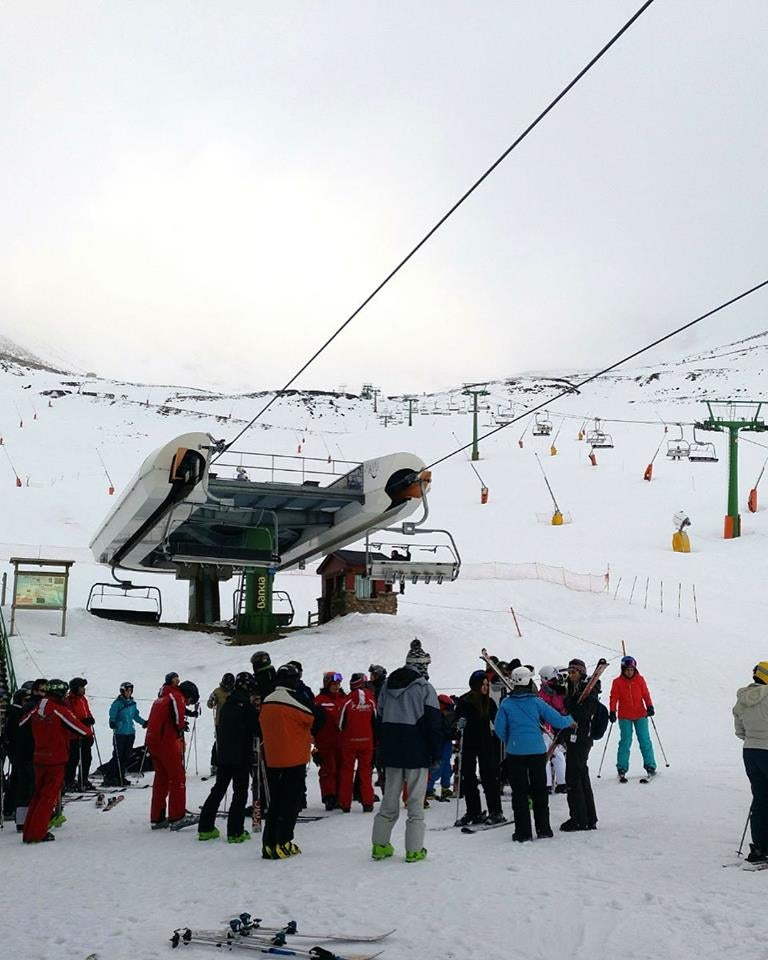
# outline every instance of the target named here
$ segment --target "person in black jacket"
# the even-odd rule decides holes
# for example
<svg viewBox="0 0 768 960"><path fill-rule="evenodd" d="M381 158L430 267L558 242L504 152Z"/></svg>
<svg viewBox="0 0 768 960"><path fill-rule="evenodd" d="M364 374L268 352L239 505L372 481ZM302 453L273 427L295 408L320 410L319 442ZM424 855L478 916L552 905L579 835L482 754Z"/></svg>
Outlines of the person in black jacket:
<svg viewBox="0 0 768 960"><path fill-rule="evenodd" d="M198 840L209 840L218 838L220 834L215 825L215 818L221 801L232 782L233 794L227 822L227 839L229 843L240 843L250 839L250 833L244 830L245 809L248 793L249 780L254 759L254 740L258 727L258 716L255 704L257 697L257 684L253 675L243 672L237 675L234 688L220 709L217 736L217 767L216 780L202 808L198 828Z"/></svg>
<svg viewBox="0 0 768 960"><path fill-rule="evenodd" d="M598 821L588 767L589 753L593 744L591 737L592 719L597 709L600 687L599 680L588 696L579 704L579 700L587 683L587 672L585 663L579 659L572 659L568 666L568 678L564 707L577 724L577 729L566 742L566 779L569 819L560 825L560 830L568 832L595 829Z"/></svg>
<svg viewBox="0 0 768 960"><path fill-rule="evenodd" d="M33 763L34 747L31 725L19 726L20 719L27 711L27 704L30 699L32 683L28 681L14 695L6 717L4 737L5 746L11 767L5 803L5 815L15 808L15 819L17 832L22 832L28 808L34 789L34 767Z"/></svg>
<svg viewBox="0 0 768 960"><path fill-rule="evenodd" d="M497 706L489 694L489 683L485 670L475 670L469 678L469 691L459 698L455 715L457 724L463 718L466 723L462 736L461 777L460 788L466 803L466 814L457 822L461 825L504 822L501 807L499 764L501 758L500 743L494 731ZM478 784L477 769L479 765L480 779L488 808L487 815L482 812Z"/></svg>

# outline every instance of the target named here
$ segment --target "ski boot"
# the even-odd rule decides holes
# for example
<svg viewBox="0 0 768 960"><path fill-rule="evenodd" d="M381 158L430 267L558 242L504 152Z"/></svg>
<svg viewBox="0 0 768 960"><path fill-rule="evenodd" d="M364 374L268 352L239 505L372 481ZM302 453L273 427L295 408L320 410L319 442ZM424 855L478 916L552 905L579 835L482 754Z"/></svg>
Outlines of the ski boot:
<svg viewBox="0 0 768 960"><path fill-rule="evenodd" d="M558 784L554 789L554 794L563 794L567 793L567 784Z"/></svg>
<svg viewBox="0 0 768 960"><path fill-rule="evenodd" d="M393 856L394 852L394 848L391 843L382 844L372 843L372 859L377 860L377 861L386 859Z"/></svg>
<svg viewBox="0 0 768 960"><path fill-rule="evenodd" d="M242 843L247 841L251 839L251 834L247 831L244 830L241 834L234 836L227 836L227 843Z"/></svg>
<svg viewBox="0 0 768 960"><path fill-rule="evenodd" d="M160 819L162 820L151 822L151 829L154 830L168 829L170 825L169 819L165 818Z"/></svg>
<svg viewBox="0 0 768 960"><path fill-rule="evenodd" d="M45 836L39 840L23 840L23 843L28 844L32 844L53 841L55 841L55 837L52 833L48 832Z"/></svg>
<svg viewBox="0 0 768 960"><path fill-rule="evenodd" d="M187 813L176 821L169 822L169 828L174 831L180 830L198 823L199 819L196 815Z"/></svg>
<svg viewBox="0 0 768 960"><path fill-rule="evenodd" d="M212 830L208 831L198 831L198 841L205 841L218 839L220 836L220 832L215 826Z"/></svg>
<svg viewBox="0 0 768 960"><path fill-rule="evenodd" d="M628 781L626 775L628 771L621 768L617 768L618 779L620 783L627 783Z"/></svg>
<svg viewBox="0 0 768 960"><path fill-rule="evenodd" d="M654 767L645 767L646 773L648 778L650 779L656 776L656 768Z"/></svg>
<svg viewBox="0 0 768 960"><path fill-rule="evenodd" d="M271 860L275 860L279 859L275 848L268 846L263 846L262 851L262 859Z"/></svg>
<svg viewBox="0 0 768 960"><path fill-rule="evenodd" d="M427 859L427 848L423 848L418 851L406 851L405 862L408 863L418 862Z"/></svg>
<svg viewBox="0 0 768 960"><path fill-rule="evenodd" d="M479 814L474 814L466 813L455 822L455 825L460 827L472 825L479 825L485 823L487 819L487 813L483 812Z"/></svg>
<svg viewBox="0 0 768 960"><path fill-rule="evenodd" d="M444 801L452 799L455 795L453 790L449 787L442 787L440 795L440 800Z"/></svg>
<svg viewBox="0 0 768 960"><path fill-rule="evenodd" d="M290 856L300 855L302 852L301 848L293 841L288 841L282 845L283 849L287 851Z"/></svg>
<svg viewBox="0 0 768 960"><path fill-rule="evenodd" d="M49 822L49 828L56 828L62 826L67 820L66 816L63 813L52 816Z"/></svg>
<svg viewBox="0 0 768 960"><path fill-rule="evenodd" d="M768 862L768 853L761 848L756 844L750 842L750 852L745 859L745 862L750 863L764 863Z"/></svg>
<svg viewBox="0 0 768 960"><path fill-rule="evenodd" d="M491 824L496 824L507 823L506 819L502 812L490 814L489 815L485 822L490 825Z"/></svg>

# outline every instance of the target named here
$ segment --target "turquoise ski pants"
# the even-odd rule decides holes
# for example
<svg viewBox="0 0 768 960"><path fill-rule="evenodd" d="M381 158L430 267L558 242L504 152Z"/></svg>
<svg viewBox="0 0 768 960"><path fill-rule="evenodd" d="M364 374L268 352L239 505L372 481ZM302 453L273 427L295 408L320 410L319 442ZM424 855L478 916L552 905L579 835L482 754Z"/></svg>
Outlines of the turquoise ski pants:
<svg viewBox="0 0 768 960"><path fill-rule="evenodd" d="M649 732L649 724L648 717L635 720L619 719L620 738L617 756L617 770L629 771L630 751L633 735L633 726L635 731L645 767L655 769L656 763L652 744Z"/></svg>

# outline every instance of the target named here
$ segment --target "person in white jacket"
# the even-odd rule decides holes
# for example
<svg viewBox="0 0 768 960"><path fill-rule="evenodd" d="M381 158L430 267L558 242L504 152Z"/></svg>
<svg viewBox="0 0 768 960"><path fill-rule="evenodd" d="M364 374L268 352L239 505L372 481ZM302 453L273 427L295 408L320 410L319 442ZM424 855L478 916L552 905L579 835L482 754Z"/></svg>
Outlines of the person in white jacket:
<svg viewBox="0 0 768 960"><path fill-rule="evenodd" d="M752 684L738 690L736 703L733 709L736 736L743 741L743 760L752 791L751 826L752 843L746 861L752 863L768 863L768 660L759 663L754 667Z"/></svg>

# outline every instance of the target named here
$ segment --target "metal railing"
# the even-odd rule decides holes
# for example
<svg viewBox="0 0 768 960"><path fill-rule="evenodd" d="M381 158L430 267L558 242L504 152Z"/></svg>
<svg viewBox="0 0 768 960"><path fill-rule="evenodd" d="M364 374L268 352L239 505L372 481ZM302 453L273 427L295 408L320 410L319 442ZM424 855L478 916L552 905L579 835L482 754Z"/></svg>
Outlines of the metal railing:
<svg viewBox="0 0 768 960"><path fill-rule="evenodd" d="M9 689L9 697L13 695L17 689L17 683L6 626L2 612L0 608L0 659L4 666Z"/></svg>
<svg viewBox="0 0 768 960"><path fill-rule="evenodd" d="M261 478L267 472L271 483L286 475L286 482L296 482L293 475L300 474L302 483L309 478L335 478L334 483L362 465L357 461L349 461L333 458L304 457L293 455L239 452L235 458L227 457L216 461L216 476L223 478L228 475L233 479L240 479L244 481ZM324 464L326 469L313 466L313 464Z"/></svg>

